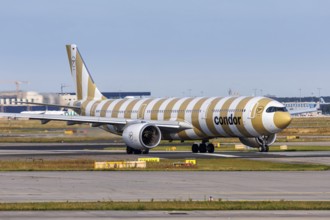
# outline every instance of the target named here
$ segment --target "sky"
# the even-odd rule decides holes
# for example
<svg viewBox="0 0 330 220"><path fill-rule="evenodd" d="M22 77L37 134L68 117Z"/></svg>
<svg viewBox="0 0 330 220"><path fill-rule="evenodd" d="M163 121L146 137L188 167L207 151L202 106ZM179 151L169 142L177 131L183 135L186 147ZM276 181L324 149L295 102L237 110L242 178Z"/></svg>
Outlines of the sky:
<svg viewBox="0 0 330 220"><path fill-rule="evenodd" d="M16 80L30 82L21 85L21 89L42 92L60 92L61 84L67 84L66 92L75 91L69 67L65 44L76 43L99 89L105 92L130 91L150 91L153 97L194 96L227 96L229 89L241 95L260 95L293 96L330 95L330 1L326 0L195 0L99 0L95 1L65 0L50 1L38 0L0 0L0 91L15 90L15 84L6 82Z"/></svg>

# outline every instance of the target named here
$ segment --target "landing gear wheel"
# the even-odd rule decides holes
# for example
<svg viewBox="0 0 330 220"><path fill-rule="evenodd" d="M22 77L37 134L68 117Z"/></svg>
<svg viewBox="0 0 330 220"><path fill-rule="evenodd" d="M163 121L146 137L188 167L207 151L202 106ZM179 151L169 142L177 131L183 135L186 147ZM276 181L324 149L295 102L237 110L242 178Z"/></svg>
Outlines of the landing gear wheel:
<svg viewBox="0 0 330 220"><path fill-rule="evenodd" d="M261 146L257 149L259 149L259 152L268 152L269 150L269 146L267 145L263 146Z"/></svg>
<svg viewBox="0 0 330 220"><path fill-rule="evenodd" d="M206 153L207 151L207 149L206 144L202 143L199 145L199 152L202 153Z"/></svg>
<svg viewBox="0 0 330 220"><path fill-rule="evenodd" d="M263 152L269 152L269 146L267 144L265 147L265 151Z"/></svg>
<svg viewBox="0 0 330 220"><path fill-rule="evenodd" d="M276 138L276 134L271 134L273 135L263 135L255 138L256 141L259 146L259 148L258 146L259 152L268 152L269 150L269 146L273 144L275 142Z"/></svg>
<svg viewBox="0 0 330 220"><path fill-rule="evenodd" d="M133 150L134 154L141 154L142 152L142 150L139 150L135 149Z"/></svg>
<svg viewBox="0 0 330 220"><path fill-rule="evenodd" d="M213 144L211 143L207 145L207 152L210 153L214 153L214 151L215 149Z"/></svg>
<svg viewBox="0 0 330 220"><path fill-rule="evenodd" d="M128 146L127 145L126 152L128 154L132 154L134 150L134 149Z"/></svg>
<svg viewBox="0 0 330 220"><path fill-rule="evenodd" d="M142 153L143 154L149 154L149 149L145 149Z"/></svg>
<svg viewBox="0 0 330 220"><path fill-rule="evenodd" d="M192 147L192 153L198 153L199 150L199 146L197 144L193 144Z"/></svg>

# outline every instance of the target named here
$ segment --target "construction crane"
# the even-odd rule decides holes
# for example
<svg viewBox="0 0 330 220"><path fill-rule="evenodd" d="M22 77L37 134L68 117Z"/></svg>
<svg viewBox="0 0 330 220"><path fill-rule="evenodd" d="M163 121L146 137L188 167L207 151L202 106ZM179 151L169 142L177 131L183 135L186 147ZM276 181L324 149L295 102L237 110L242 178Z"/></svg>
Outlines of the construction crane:
<svg viewBox="0 0 330 220"><path fill-rule="evenodd" d="M20 93L19 95L20 89L20 85L23 84L29 84L29 81L25 81L11 80L0 80L0 83L5 84L15 84L16 86L16 94L17 98L21 98L19 97Z"/></svg>

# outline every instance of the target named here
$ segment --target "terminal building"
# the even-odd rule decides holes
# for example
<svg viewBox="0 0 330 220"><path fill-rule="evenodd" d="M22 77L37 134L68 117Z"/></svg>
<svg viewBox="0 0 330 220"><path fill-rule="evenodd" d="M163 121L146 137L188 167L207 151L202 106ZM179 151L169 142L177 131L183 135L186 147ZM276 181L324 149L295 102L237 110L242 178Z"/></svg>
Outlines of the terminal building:
<svg viewBox="0 0 330 220"><path fill-rule="evenodd" d="M25 111L46 111L44 110L53 111L57 111L61 109L59 107L51 106L29 105L19 102L27 102L42 103L63 105L67 105L71 101L77 101L76 93L41 93L30 91L9 91L7 92L0 92L0 111L3 112L19 113ZM151 96L151 92L104 92L103 95L109 99L115 99L129 97L144 97Z"/></svg>
<svg viewBox="0 0 330 220"><path fill-rule="evenodd" d="M289 111L301 110L312 109L317 109L313 112L307 113L305 113L300 116L312 116L329 115L330 113L330 98L329 96L325 96L321 98L313 97L270 97L284 104Z"/></svg>
<svg viewBox="0 0 330 220"><path fill-rule="evenodd" d="M305 110L314 109L315 111L300 114L300 116L317 116L322 115L322 111L320 109L320 103L318 102L283 102L284 106L290 111L294 111Z"/></svg>

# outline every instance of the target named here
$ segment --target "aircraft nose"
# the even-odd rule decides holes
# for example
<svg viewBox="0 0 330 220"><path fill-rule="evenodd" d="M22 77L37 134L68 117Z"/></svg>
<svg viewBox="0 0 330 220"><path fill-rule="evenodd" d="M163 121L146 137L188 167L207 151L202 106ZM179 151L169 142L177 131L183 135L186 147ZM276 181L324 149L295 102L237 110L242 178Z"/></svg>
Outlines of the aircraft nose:
<svg viewBox="0 0 330 220"><path fill-rule="evenodd" d="M290 114L287 112L276 112L274 115L274 123L276 127L280 129L284 129L289 126L289 123L290 125L292 119Z"/></svg>

